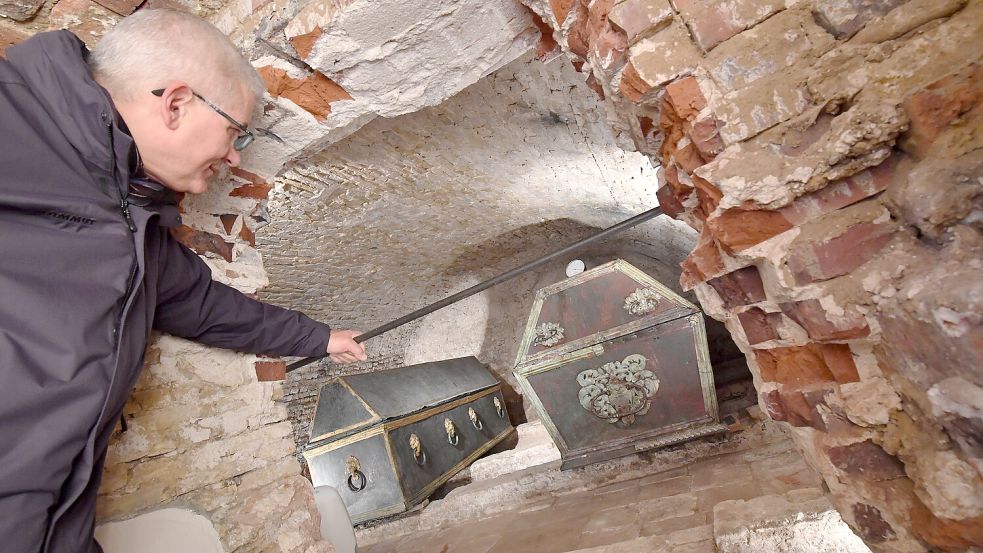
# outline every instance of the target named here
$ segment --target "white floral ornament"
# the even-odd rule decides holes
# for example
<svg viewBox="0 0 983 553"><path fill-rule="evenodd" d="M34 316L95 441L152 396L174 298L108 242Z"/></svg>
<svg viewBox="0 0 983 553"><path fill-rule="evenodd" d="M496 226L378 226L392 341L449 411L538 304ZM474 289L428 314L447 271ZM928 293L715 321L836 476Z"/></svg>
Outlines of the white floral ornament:
<svg viewBox="0 0 983 553"><path fill-rule="evenodd" d="M654 310L662 299L662 295L656 291L650 288L638 288L627 297L624 304L624 309L633 315L644 315Z"/></svg>
<svg viewBox="0 0 983 553"><path fill-rule="evenodd" d="M580 403L588 412L610 423L625 427L632 425L636 415L640 416L646 414L659 387L659 380L653 371L645 369L647 360L643 355L633 354L627 356L624 360L606 363L601 368L584 370L578 374L577 381L581 387L578 396Z"/></svg>
<svg viewBox="0 0 983 553"><path fill-rule="evenodd" d="M546 322L537 327L535 337L533 341L533 345L540 345L546 347L550 347L562 341L564 337L564 329L558 323Z"/></svg>

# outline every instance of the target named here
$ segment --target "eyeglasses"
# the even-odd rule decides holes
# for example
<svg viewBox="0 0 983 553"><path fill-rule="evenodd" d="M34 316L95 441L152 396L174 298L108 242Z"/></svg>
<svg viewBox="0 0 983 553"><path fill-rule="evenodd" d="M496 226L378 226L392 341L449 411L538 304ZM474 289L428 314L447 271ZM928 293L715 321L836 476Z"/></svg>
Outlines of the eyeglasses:
<svg viewBox="0 0 983 553"><path fill-rule="evenodd" d="M255 136L253 132L248 129L247 125L242 124L230 116L213 103L208 100L196 92L192 91L192 94L211 108L241 131L242 134L236 137L233 143L233 148L237 151L242 151L255 140ZM281 143L285 143L280 137L268 130L257 128L256 131L260 134L274 139ZM156 96L161 97L166 89L156 89L151 92Z"/></svg>

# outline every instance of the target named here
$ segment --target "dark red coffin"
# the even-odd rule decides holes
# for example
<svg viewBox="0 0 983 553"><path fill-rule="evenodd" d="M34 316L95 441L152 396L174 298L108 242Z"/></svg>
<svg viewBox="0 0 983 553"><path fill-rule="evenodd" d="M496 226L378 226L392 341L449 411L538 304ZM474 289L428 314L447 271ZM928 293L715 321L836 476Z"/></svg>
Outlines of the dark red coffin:
<svg viewBox="0 0 983 553"><path fill-rule="evenodd" d="M620 259L537 291L514 371L524 395L531 401L562 455L562 468L569 468L725 431L719 420L702 314L698 308L627 262Z"/></svg>

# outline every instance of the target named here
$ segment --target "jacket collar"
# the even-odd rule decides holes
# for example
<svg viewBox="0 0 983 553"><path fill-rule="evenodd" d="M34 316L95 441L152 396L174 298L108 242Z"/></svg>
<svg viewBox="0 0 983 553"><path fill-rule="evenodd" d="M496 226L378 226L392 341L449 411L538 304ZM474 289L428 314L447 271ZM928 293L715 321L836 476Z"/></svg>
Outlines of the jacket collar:
<svg viewBox="0 0 983 553"><path fill-rule="evenodd" d="M116 177L116 183L122 194L126 194L126 182L130 174L130 161L136 146L132 137L120 128L121 119L113 104L109 93L94 80L87 62L89 53L83 42L70 32L62 30L36 34L27 40L6 50L7 59L80 155L81 159L93 173Z"/></svg>

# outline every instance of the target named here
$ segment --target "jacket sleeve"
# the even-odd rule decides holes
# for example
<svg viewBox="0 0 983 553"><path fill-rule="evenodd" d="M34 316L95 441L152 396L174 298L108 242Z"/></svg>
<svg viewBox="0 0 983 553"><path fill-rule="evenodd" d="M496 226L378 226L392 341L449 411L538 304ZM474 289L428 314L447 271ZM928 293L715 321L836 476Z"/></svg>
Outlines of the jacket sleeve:
<svg viewBox="0 0 983 553"><path fill-rule="evenodd" d="M210 268L192 251L164 232L163 251L159 265L157 302L154 327L165 332L212 346L252 353L279 356L325 356L330 333L328 325L313 320L301 313L257 301L228 286L212 280Z"/></svg>

